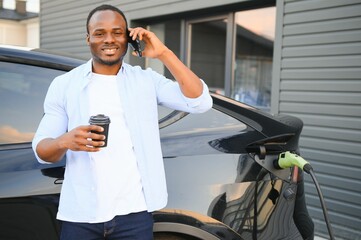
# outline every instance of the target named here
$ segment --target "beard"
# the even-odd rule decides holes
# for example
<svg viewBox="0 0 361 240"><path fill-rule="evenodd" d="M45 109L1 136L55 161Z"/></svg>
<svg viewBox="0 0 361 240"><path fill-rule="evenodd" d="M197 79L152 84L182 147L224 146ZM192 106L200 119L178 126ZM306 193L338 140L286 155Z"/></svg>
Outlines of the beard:
<svg viewBox="0 0 361 240"><path fill-rule="evenodd" d="M112 66L117 65L122 63L124 57L127 52L128 49L126 47L125 50L122 55L118 58L114 59L107 59L103 58L100 56L94 53L92 53L93 60L103 65L110 66Z"/></svg>
<svg viewBox="0 0 361 240"><path fill-rule="evenodd" d="M97 56L93 56L94 61L95 61L107 66L113 66L121 63L123 58L124 57L122 57L118 59L110 60L106 60L101 58Z"/></svg>

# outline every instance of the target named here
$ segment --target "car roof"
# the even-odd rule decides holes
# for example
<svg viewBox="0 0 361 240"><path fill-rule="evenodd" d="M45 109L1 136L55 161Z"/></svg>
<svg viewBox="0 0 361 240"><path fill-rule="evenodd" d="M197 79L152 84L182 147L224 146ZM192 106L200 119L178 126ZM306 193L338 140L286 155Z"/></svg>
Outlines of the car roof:
<svg viewBox="0 0 361 240"><path fill-rule="evenodd" d="M25 64L29 64L44 67L68 71L80 65L86 61L78 57L69 57L69 54L55 53L48 50L27 48L23 47L19 47L3 45L0 45L0 61L12 62L16 63Z"/></svg>

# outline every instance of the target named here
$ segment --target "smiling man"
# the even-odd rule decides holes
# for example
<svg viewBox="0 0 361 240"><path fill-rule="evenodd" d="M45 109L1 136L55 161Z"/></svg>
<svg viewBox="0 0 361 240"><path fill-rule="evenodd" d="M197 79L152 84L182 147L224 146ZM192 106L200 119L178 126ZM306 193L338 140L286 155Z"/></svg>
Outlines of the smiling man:
<svg viewBox="0 0 361 240"><path fill-rule="evenodd" d="M101 5L90 12L87 21L87 40L93 58L86 63L55 79L50 86L44 104L44 115L33 140L33 148L39 163L54 163L66 156L66 168L57 217L62 222L61 239L68 240L77 239L118 239L145 240L153 238L152 229L153 225L152 212L167 206L167 193L158 126L157 106L162 105L178 110L193 113L202 113L211 108L212 102L207 85L179 60L174 53L163 44L154 33L141 28L128 29L126 19L122 11L112 5ZM129 38L138 39L146 44L141 56L159 59L169 70L176 81L168 79L150 69L144 70L137 66L131 66L123 62L123 58L127 52ZM102 113L111 119L107 141L107 146L103 148L105 137L102 127L88 124L89 117Z"/></svg>
<svg viewBox="0 0 361 240"><path fill-rule="evenodd" d="M96 11L93 15L89 15L87 22L87 42L90 48L93 58L93 71L97 73L106 74L117 74L120 67L127 48L127 24L125 18L120 14L114 14L114 12L110 10L103 11Z"/></svg>

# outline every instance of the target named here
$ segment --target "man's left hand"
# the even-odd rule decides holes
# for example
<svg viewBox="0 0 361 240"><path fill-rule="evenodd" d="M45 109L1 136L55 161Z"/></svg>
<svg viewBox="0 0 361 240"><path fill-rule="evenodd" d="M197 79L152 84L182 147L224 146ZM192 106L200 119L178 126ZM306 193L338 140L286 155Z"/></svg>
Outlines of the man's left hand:
<svg viewBox="0 0 361 240"><path fill-rule="evenodd" d="M154 33L143 28L139 27L135 28L129 28L130 33L130 37L134 40L137 38L145 43L145 47L143 51L142 52L142 56L150 58L160 58L168 49L158 38ZM137 54L133 52L132 54L137 57Z"/></svg>

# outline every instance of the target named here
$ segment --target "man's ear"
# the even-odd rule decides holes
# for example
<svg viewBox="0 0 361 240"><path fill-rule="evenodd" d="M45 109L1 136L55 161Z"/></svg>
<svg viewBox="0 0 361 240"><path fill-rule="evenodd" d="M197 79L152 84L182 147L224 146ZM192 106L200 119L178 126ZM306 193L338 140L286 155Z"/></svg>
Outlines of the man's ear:
<svg viewBox="0 0 361 240"><path fill-rule="evenodd" d="M87 45L90 45L89 40L89 34L86 34L86 39Z"/></svg>

